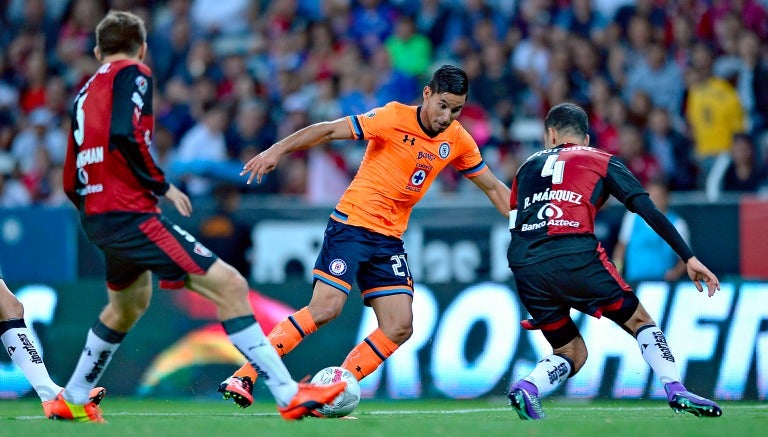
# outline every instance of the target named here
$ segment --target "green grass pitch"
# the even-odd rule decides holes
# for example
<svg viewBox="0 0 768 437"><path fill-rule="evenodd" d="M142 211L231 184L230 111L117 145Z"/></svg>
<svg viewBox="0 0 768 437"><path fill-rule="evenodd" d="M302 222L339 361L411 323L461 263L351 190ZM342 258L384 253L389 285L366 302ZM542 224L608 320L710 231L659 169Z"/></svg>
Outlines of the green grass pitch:
<svg viewBox="0 0 768 437"><path fill-rule="evenodd" d="M768 435L768 402L722 402L723 416L719 418L698 418L691 415L676 414L662 401L597 401L579 402L563 399L546 399L542 402L549 419L541 421L521 421L508 406L505 399L389 401L363 400L353 415L356 419L307 419L297 422L284 422L271 404L260 402L245 410L238 409L230 402L211 400L108 398L102 404L107 425L56 422L44 419L39 403L30 398L0 401L0 436L143 436L147 435L196 437L256 435L261 436L397 436L490 436L513 435L529 436L614 435L623 437L665 435L677 436L750 436Z"/></svg>

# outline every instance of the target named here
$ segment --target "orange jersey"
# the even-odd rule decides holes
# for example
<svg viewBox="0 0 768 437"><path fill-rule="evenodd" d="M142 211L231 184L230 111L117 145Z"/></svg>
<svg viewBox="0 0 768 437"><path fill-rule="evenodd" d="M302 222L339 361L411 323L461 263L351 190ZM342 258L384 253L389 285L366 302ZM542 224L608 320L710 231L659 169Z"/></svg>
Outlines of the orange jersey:
<svg viewBox="0 0 768 437"><path fill-rule="evenodd" d="M337 205L332 217L336 220L389 236L400 238L406 229L413 207L424 195L441 170L450 164L465 177L476 176L488 170L475 141L458 121L454 121L445 131L434 137L427 136L418 120L418 107L392 102L383 107L375 109L363 115L349 116L347 120L356 139L369 139L364 157L356 175Z"/></svg>

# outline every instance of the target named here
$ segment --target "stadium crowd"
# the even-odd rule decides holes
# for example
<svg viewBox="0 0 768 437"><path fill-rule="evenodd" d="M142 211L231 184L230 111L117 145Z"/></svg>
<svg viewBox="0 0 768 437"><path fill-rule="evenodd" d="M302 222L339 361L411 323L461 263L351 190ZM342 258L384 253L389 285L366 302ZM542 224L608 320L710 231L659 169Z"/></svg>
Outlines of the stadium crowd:
<svg viewBox="0 0 768 437"><path fill-rule="evenodd" d="M421 89L436 68L448 62L462 67L471 79L469 99L459 119L475 138L487 162L505 183L510 183L520 162L541 145L542 118L553 105L569 100L589 109L592 144L619 156L644 184L662 177L673 191L700 190L714 200L723 191L757 192L768 187L768 1L764 0L420 0L164 0L0 0L0 207L66 204L60 183L73 97L99 65L93 55L95 26L109 9L130 10L143 18L148 26L149 64L154 72L156 130L151 150L161 169L191 196L211 196L219 182L236 186L244 193L297 196L311 203L334 203L351 180L364 151L361 142L335 143L293 156L260 185L246 186L238 175L243 162L281 138L311 123L362 113L393 100L411 104L421 101ZM456 173L446 172L433 192L461 192L467 184Z"/></svg>

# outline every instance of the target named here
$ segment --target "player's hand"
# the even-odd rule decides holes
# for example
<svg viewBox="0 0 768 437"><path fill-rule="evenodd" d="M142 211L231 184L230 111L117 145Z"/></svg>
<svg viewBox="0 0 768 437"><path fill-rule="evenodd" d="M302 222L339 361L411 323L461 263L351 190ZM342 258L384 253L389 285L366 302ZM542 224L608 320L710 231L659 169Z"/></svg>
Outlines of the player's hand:
<svg viewBox="0 0 768 437"><path fill-rule="evenodd" d="M260 184L263 176L264 175L271 172L277 166L280 156L279 154L273 151L273 147L260 153L246 163L243 167L243 169L240 174L240 177L250 172L247 182L248 185L255 179Z"/></svg>
<svg viewBox="0 0 768 437"><path fill-rule="evenodd" d="M710 297L714 295L716 291L720 289L720 284L718 278L694 256L687 261L686 266L688 275L700 293L703 291L703 287L701 283L702 279L706 283L708 291L708 296Z"/></svg>
<svg viewBox="0 0 768 437"><path fill-rule="evenodd" d="M170 184L169 190L165 193L165 197L172 202L177 210L182 216L187 217L191 216L192 210L192 205L190 200L186 194L181 191L174 185Z"/></svg>

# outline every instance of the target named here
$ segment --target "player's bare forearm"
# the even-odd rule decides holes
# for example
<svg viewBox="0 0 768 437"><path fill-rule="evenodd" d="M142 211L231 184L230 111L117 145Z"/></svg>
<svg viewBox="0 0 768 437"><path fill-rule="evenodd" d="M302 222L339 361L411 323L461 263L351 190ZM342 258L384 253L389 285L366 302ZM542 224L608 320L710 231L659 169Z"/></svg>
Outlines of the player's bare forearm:
<svg viewBox="0 0 768 437"><path fill-rule="evenodd" d="M245 164L240 174L241 176L250 173L247 183L250 184L255 178L259 184L263 175L273 171L282 157L297 151L307 149L319 144L334 140L353 139L352 131L345 118L342 118L331 122L322 122L307 126L279 141L250 160Z"/></svg>
<svg viewBox="0 0 768 437"><path fill-rule="evenodd" d="M489 170L471 179L488 197L499 212L505 217L509 218L509 201L511 194L511 190Z"/></svg>

